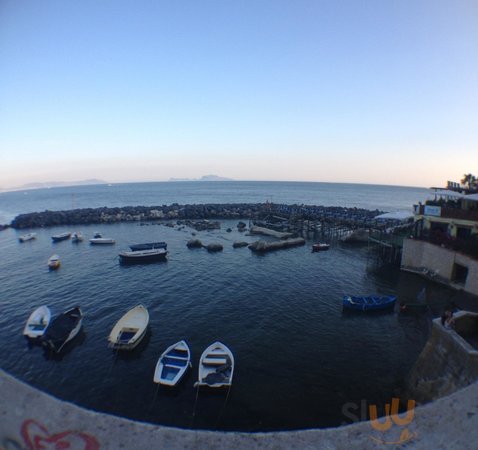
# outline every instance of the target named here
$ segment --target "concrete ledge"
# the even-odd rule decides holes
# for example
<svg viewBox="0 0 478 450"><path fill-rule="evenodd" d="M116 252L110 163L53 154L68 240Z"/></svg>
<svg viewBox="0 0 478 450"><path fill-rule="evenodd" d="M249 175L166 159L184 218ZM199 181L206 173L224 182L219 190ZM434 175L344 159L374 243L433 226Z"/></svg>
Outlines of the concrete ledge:
<svg viewBox="0 0 478 450"><path fill-rule="evenodd" d="M388 448L400 448L404 447L416 449L467 449L476 444L478 437L478 383L474 384L450 396L417 408L413 418L405 427L394 424L388 431L378 431L371 422L363 422L338 428L306 430L289 432L255 433L219 432L178 429L134 421L84 409L46 394L16 379L0 369L0 446L1 450L20 449L67 448L76 450L119 449L143 450L166 449L215 449L219 450L238 449L370 449L384 448L383 443L401 443L401 445L389 445Z"/></svg>

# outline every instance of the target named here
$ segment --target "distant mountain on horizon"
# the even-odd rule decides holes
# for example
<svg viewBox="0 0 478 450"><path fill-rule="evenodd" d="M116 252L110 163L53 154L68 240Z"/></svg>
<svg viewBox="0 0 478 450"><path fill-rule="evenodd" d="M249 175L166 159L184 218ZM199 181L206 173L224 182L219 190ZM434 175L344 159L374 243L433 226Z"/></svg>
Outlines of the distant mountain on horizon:
<svg viewBox="0 0 478 450"><path fill-rule="evenodd" d="M230 178L222 177L215 175L205 175L198 179L184 178L171 178L168 180L172 182L179 181L234 181L234 180Z"/></svg>
<svg viewBox="0 0 478 450"><path fill-rule="evenodd" d="M59 181L39 182L35 182L29 183L16 187L9 189L4 189L10 191L16 190L37 189L47 188L73 186L90 185L105 184L109 183L103 180L95 179L86 179L88 180L72 181Z"/></svg>

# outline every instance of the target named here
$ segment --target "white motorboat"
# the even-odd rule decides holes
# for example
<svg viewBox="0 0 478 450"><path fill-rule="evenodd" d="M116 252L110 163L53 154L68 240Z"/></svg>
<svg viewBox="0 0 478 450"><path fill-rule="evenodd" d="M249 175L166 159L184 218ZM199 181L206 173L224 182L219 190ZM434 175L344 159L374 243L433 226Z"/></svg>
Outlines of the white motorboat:
<svg viewBox="0 0 478 450"><path fill-rule="evenodd" d="M33 311L29 317L24 328L23 335L29 338L34 339L38 338L44 334L50 322L51 318L51 311L47 306L43 305Z"/></svg>
<svg viewBox="0 0 478 450"><path fill-rule="evenodd" d="M90 244L95 245L111 245L115 244L115 240L111 238L107 238L100 237L96 238L92 238L89 240Z"/></svg>
<svg viewBox="0 0 478 450"><path fill-rule="evenodd" d="M19 238L19 242L25 242L36 238L37 234L38 233L31 232L33 233L28 233L20 236Z"/></svg>
<svg viewBox="0 0 478 450"><path fill-rule="evenodd" d="M53 254L48 260L48 267L53 270L58 269L60 266L60 260L58 255L57 254Z"/></svg>
<svg viewBox="0 0 478 450"><path fill-rule="evenodd" d="M114 326L108 338L109 343L109 347L113 348L130 350L136 347L144 337L149 323L149 314L146 308L142 305L137 305L122 316Z"/></svg>
<svg viewBox="0 0 478 450"><path fill-rule="evenodd" d="M75 307L54 318L42 338L42 343L44 346L49 348L57 353L61 352L67 342L71 341L79 332L81 328L83 315L79 307Z"/></svg>
<svg viewBox="0 0 478 450"><path fill-rule="evenodd" d="M153 382L169 386L175 386L180 380L187 370L191 365L190 358L191 360L191 355L190 350L186 342L182 340L168 347L162 354L158 360L155 370Z"/></svg>
<svg viewBox="0 0 478 450"><path fill-rule="evenodd" d="M217 388L232 385L232 381L234 369L234 358L232 353L229 348L220 342L215 342L205 349L201 356L199 364L199 378L195 386L207 386Z"/></svg>
<svg viewBox="0 0 478 450"><path fill-rule="evenodd" d="M78 243L83 241L83 237L81 232L74 232L72 236L72 242L74 243Z"/></svg>

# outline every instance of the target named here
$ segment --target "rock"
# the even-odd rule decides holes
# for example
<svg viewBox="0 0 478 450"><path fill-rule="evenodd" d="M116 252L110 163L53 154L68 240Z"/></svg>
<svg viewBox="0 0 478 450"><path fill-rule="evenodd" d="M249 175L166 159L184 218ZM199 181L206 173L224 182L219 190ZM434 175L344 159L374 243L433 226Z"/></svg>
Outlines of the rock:
<svg viewBox="0 0 478 450"><path fill-rule="evenodd" d="M206 246L206 248L208 251L209 252L218 252L223 250L223 246L221 244L217 243L211 243Z"/></svg>
<svg viewBox="0 0 478 450"><path fill-rule="evenodd" d="M232 230L231 228L227 228L226 231L227 232L229 233L233 231Z"/></svg>
<svg viewBox="0 0 478 450"><path fill-rule="evenodd" d="M246 247L250 244L248 242L242 241L237 241L233 243L233 248L239 248Z"/></svg>
<svg viewBox="0 0 478 450"><path fill-rule="evenodd" d="M237 227L239 230L247 228L246 227L246 223L245 223L241 221L239 221L237 225Z"/></svg>
<svg viewBox="0 0 478 450"><path fill-rule="evenodd" d="M188 241L186 245L187 245L188 248L202 248L203 246L202 242L198 239L192 239Z"/></svg>

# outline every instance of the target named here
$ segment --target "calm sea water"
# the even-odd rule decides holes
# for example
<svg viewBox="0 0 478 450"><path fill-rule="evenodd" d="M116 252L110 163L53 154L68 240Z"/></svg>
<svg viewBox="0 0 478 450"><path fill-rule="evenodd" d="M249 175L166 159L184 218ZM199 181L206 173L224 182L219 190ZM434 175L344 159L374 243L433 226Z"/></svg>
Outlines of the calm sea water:
<svg viewBox="0 0 478 450"><path fill-rule="evenodd" d="M223 221L221 230L197 233L203 243L221 242L225 251L213 255L202 249L190 250L185 247L193 229L156 225L122 224L85 226L80 229L87 238L97 231L116 239L116 245L101 247L68 241L52 244L50 236L67 228L40 229L36 240L20 244L17 231L10 229L0 232L0 283L2 287L0 325L4 336L0 358L1 367L23 380L61 398L97 410L146 421L182 427L236 430L266 430L334 426L347 420L341 408L349 402L384 405L396 393L427 339L430 323L429 315L405 316L393 311L377 314L343 314L341 306L342 294L397 294L400 299L415 298L426 283L419 278L390 267L377 268L364 247L333 244L329 252L311 253L309 245L258 256L246 248L232 249L232 243L239 239L254 240L236 231L234 221ZM357 206L387 210L402 209L426 195L421 189L340 185L246 183L243 190L240 183L161 183L55 189L1 194L3 216L34 210L63 209L74 207L214 202L257 202L271 199L278 202ZM83 330L60 357L53 358L38 346L29 346L21 334L25 321L33 308L47 303L56 314L74 305L80 305L85 315ZM196 401L197 365L202 350L216 339L226 343L235 354L236 366L233 386L228 397L226 392L200 391ZM107 335L123 313L140 302L150 310L150 334L134 352L117 353L107 348ZM185 338L193 351L193 368L177 389L160 389L151 381L157 359L166 346ZM118 264L117 253L133 243L161 240L168 241L169 259L166 263L125 267ZM450 291L430 284L426 294L437 304L450 298ZM58 271L48 272L46 262L52 253L59 253L63 265Z"/></svg>
<svg viewBox="0 0 478 450"><path fill-rule="evenodd" d="M260 203L271 201L277 203L353 207L387 211L411 210L413 204L426 199L429 190L422 188L334 183L274 182L232 182L172 182L138 183L68 187L19 191L0 193L0 223L8 223L19 213L49 210L65 210L79 208L134 206L140 205L151 206L176 203L185 204L218 203L239 203L243 202Z"/></svg>

